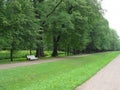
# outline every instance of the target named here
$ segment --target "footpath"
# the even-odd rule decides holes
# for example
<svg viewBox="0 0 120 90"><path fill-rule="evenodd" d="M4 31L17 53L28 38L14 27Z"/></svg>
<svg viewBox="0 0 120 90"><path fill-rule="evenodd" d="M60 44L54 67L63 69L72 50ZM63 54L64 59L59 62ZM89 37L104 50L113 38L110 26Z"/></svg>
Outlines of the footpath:
<svg viewBox="0 0 120 90"><path fill-rule="evenodd" d="M88 54L84 55L80 55L72 56L61 57L57 58L52 58L45 60L46 59L42 59L31 61L27 61L14 63L6 64L0 64L0 69L7 69L16 67L23 66L31 65L44 63L53 62L63 60L68 60L73 58L77 58L87 56Z"/></svg>
<svg viewBox="0 0 120 90"><path fill-rule="evenodd" d="M120 54L119 56L114 59L114 60L101 70L95 75L90 79L81 85L76 88L75 90L120 90Z"/></svg>

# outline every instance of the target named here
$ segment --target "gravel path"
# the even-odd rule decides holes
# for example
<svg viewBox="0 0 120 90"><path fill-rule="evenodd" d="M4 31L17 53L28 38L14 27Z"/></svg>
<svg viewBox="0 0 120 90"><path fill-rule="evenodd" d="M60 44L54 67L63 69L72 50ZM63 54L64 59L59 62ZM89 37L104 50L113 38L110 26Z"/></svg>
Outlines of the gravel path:
<svg viewBox="0 0 120 90"><path fill-rule="evenodd" d="M120 90L120 55L116 58L104 68L100 71L94 76L89 80L87 81L83 84L75 89L76 90Z"/></svg>
<svg viewBox="0 0 120 90"><path fill-rule="evenodd" d="M75 58L87 56L88 55L78 55L74 56L71 56L59 58L53 58L46 60L42 60L44 59L40 60L30 61L20 62L8 64L2 64L0 65L0 69L5 69L12 68L20 66L25 66L29 65L38 64L50 62L53 62L62 60Z"/></svg>
<svg viewBox="0 0 120 90"><path fill-rule="evenodd" d="M58 58L57 59L43 60L38 60L30 61L20 62L8 64L4 64L0 65L0 69L5 69L12 68L20 66L25 66L29 65L38 64L49 62L55 62L53 61L63 60Z"/></svg>

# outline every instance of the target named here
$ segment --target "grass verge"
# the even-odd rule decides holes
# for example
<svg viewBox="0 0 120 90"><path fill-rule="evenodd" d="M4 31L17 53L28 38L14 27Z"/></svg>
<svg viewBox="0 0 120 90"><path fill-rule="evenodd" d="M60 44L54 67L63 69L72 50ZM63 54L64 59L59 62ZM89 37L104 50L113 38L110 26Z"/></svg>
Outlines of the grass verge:
<svg viewBox="0 0 120 90"><path fill-rule="evenodd" d="M103 67L116 57L120 52L106 52L108 53L103 53L88 55L90 56L80 57L76 57L68 60L64 60L55 62L46 63L34 65L21 67L18 67L10 69L0 70L0 90L73 90L73 89L87 80Z"/></svg>

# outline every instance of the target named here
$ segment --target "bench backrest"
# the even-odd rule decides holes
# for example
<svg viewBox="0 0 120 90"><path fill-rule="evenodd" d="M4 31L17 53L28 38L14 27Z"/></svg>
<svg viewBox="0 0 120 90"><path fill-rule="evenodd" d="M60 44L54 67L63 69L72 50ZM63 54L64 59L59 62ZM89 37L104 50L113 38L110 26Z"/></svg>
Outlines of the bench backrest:
<svg viewBox="0 0 120 90"><path fill-rule="evenodd" d="M33 55L28 55L27 58L30 59L35 59L37 58Z"/></svg>
<svg viewBox="0 0 120 90"><path fill-rule="evenodd" d="M36 57L34 55L30 55L26 56L29 58Z"/></svg>

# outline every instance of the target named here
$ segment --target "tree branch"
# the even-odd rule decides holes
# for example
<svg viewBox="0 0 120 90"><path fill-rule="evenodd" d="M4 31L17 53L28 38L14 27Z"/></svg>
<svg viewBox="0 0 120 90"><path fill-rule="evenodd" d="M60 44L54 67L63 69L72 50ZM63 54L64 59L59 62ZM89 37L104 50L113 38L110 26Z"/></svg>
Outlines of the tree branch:
<svg viewBox="0 0 120 90"><path fill-rule="evenodd" d="M62 2L64 0L60 0L60 2L55 6L51 12L46 15L46 17L49 17L56 9Z"/></svg>

